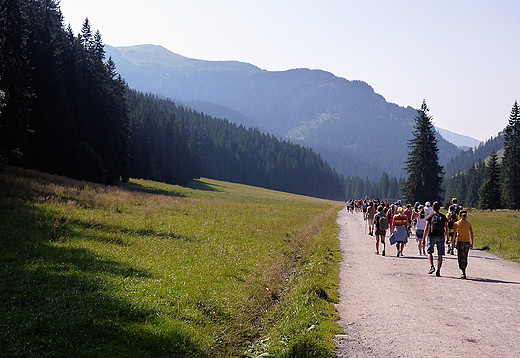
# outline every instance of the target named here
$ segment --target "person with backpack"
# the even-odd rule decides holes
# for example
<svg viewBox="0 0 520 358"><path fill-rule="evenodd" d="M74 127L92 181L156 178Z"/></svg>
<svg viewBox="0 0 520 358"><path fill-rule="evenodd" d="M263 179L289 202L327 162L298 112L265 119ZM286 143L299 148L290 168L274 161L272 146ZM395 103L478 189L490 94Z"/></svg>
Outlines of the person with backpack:
<svg viewBox="0 0 520 358"><path fill-rule="evenodd" d="M387 218L383 211L383 206L379 205L377 208L378 213L374 216L375 235L376 239L376 254L379 254L379 242L381 242L383 250L382 251L382 256L385 256L385 240L386 232L389 227L389 223Z"/></svg>
<svg viewBox="0 0 520 358"><path fill-rule="evenodd" d="M390 228L392 233L390 239L390 244L396 243L397 253L397 257L403 256L403 251L404 247L408 240L408 233L407 229L408 225L408 217L404 213L403 207L398 206L395 214L391 223L390 224Z"/></svg>
<svg viewBox="0 0 520 358"><path fill-rule="evenodd" d="M454 255L455 241L455 224L459 219L459 218L456 212L456 205L451 205L449 209L449 211L446 215L447 219L448 219L449 237L448 237L446 242L448 246L448 254Z"/></svg>
<svg viewBox="0 0 520 358"><path fill-rule="evenodd" d="M458 216L459 215L461 210L463 210L463 208L462 206L458 204L458 199L456 198L452 198L452 205L456 206L455 207L455 212Z"/></svg>
<svg viewBox="0 0 520 358"><path fill-rule="evenodd" d="M442 259L445 254L445 237L449 237L449 230L446 216L440 213L440 203L436 201L433 205L434 212L426 217L427 222L425 229L425 233L428 237L428 253L430 266L429 275L436 271L436 276L440 278L440 271L442 264ZM433 263L433 254L435 245L437 247L438 261L436 270Z"/></svg>
<svg viewBox="0 0 520 358"><path fill-rule="evenodd" d="M457 243L457 252L459 267L462 272L461 278L466 280L466 270L468 262L467 261L469 250L473 248L474 235L471 224L467 220L467 210L461 210L460 215L461 219L455 223L455 234L458 234Z"/></svg>

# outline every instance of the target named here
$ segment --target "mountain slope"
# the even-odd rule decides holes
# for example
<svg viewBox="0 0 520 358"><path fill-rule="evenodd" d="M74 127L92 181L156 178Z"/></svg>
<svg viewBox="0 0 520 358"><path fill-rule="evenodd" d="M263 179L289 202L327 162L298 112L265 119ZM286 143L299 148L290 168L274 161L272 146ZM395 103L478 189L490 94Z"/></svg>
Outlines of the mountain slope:
<svg viewBox="0 0 520 358"><path fill-rule="evenodd" d="M466 150L471 147L476 148L481 142L480 140L467 136L455 133L448 130L437 127L435 127L436 129L441 135L444 138L448 141L456 145L460 148Z"/></svg>
<svg viewBox="0 0 520 358"><path fill-rule="evenodd" d="M206 61L190 59L173 53L159 46L142 45L122 48L106 47L107 54L113 58L117 66L117 70L125 79L131 87L140 91L154 93L184 101L205 101L228 107L245 116L244 121L257 124L259 128L265 129L271 133L317 150L341 174L379 179L384 170L391 176L405 176L402 168L407 157L408 142L411 138L416 110L410 107L405 108L388 102L365 82L343 79L323 70L296 69L277 72L266 71L252 65L233 61ZM446 162L461 151L456 146L440 138L439 142L441 162Z"/></svg>

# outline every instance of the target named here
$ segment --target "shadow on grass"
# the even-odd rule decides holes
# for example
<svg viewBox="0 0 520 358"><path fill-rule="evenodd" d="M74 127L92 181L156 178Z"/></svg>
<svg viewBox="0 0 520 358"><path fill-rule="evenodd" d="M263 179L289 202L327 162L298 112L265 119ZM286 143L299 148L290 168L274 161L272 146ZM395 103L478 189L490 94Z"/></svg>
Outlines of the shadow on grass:
<svg viewBox="0 0 520 358"><path fill-rule="evenodd" d="M145 279L151 277L150 273L119 262L104 259L85 249L49 246L49 240L56 232L53 220L46 220L45 214L29 204L4 200L0 192L0 216L2 220L0 227L0 356L25 357L61 356L66 357L204 357L204 353L188 334L172 329L166 333L152 333L159 313L149 309L136 306L111 294L110 277L126 278L130 275L137 279Z"/></svg>
<svg viewBox="0 0 520 358"><path fill-rule="evenodd" d="M129 246L128 241L125 237L151 237L166 240L189 242L194 242L198 239L185 235L176 233L172 231L159 231L152 229L141 229L133 230L115 225L97 223L92 223L88 221L75 219L75 220L66 221L67 224L66 235L70 237L80 237L76 232L76 228L78 233L84 233L85 230L95 228L99 233L95 235L89 236L82 235L81 238L88 240L95 240L101 242L123 246Z"/></svg>
<svg viewBox="0 0 520 358"><path fill-rule="evenodd" d="M150 194L169 196L176 197L185 197L187 196L178 191L170 190L165 190L158 188L153 188L147 187L138 183L132 182L128 182L126 183L122 183L118 185L120 187L124 189L129 191L140 192Z"/></svg>
<svg viewBox="0 0 520 358"><path fill-rule="evenodd" d="M198 190L205 191L221 191L217 189L213 186L218 186L216 185L210 186L210 185L201 181L197 180L193 180L191 181L190 181L187 187Z"/></svg>

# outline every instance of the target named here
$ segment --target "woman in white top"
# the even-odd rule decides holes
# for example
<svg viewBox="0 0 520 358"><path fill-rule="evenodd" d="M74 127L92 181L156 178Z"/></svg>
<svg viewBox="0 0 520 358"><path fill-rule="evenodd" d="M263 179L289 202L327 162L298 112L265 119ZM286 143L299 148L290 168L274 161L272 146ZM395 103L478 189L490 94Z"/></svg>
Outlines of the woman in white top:
<svg viewBox="0 0 520 358"><path fill-rule="evenodd" d="M427 214L426 214L424 206L420 205L417 213L414 213L414 218L413 220L417 219L416 230L416 240L418 247L419 255L426 255L425 248L426 245L424 231L427 223L426 218Z"/></svg>

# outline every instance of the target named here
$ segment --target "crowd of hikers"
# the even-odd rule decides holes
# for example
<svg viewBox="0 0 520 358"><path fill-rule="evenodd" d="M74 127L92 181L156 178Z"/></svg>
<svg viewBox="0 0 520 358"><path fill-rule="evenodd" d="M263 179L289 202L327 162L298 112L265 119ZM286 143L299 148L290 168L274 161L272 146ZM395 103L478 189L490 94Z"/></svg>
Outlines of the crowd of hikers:
<svg viewBox="0 0 520 358"><path fill-rule="evenodd" d="M362 212L365 223L365 233L371 236L375 236L375 253L386 257L386 237L388 232L390 245L396 245L397 251L397 257L404 256L403 250L410 237L414 235L419 255L428 255L430 266L428 273L440 276L443 256L447 253L453 255L457 252L459 267L462 272L461 278L466 279L467 261L469 250L473 248L474 235L471 225L467 219L467 213L454 197L446 215L439 212L441 207L439 202L421 204L420 202L415 202L414 207L410 204L403 204L398 200L392 204L375 199L371 200L350 200L346 202L347 210L352 213ZM437 268L434 264L434 256L435 246L437 250Z"/></svg>

